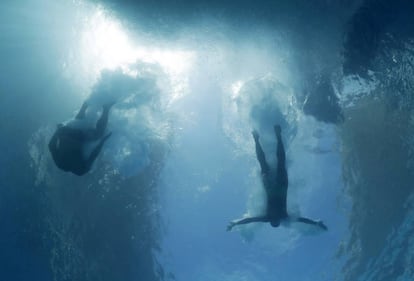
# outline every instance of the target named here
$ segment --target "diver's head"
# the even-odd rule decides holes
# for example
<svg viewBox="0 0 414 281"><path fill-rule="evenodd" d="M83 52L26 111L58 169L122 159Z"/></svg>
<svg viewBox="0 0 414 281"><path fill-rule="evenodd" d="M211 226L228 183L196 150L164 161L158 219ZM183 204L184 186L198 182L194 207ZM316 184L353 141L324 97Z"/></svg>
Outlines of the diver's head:
<svg viewBox="0 0 414 281"><path fill-rule="evenodd" d="M280 225L280 221L278 220L271 220L270 223L272 227L278 227Z"/></svg>

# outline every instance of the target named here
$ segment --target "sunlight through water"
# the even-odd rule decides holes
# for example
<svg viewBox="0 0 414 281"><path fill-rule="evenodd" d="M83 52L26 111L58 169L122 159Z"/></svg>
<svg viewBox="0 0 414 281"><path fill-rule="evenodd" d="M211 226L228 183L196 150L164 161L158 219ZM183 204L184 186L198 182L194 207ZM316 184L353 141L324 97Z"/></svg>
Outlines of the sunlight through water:
<svg viewBox="0 0 414 281"><path fill-rule="evenodd" d="M83 67L85 71L90 72L95 79L103 69L113 70L119 68L126 74L136 76L139 71L135 66L136 63L146 63L160 66L164 73L167 74L171 88L171 102L184 94L188 80L187 76L196 58L196 54L195 50L166 49L144 41L136 43L131 41L121 23L107 15L104 10L97 8L85 21L80 40L81 59L84 63Z"/></svg>

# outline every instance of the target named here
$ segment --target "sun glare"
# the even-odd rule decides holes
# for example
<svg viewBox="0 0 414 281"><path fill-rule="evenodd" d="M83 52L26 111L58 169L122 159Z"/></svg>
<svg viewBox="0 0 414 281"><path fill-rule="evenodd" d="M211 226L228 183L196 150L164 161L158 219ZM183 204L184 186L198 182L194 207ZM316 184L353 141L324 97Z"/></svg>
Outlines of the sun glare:
<svg viewBox="0 0 414 281"><path fill-rule="evenodd" d="M236 98L238 96L241 89L243 85L243 81L239 81L241 80L234 82L231 86L232 98Z"/></svg>
<svg viewBox="0 0 414 281"><path fill-rule="evenodd" d="M105 15L103 11L98 11L88 19L82 37L83 49L87 57L94 62L96 68L105 68L112 69L128 63L132 63L134 59L133 56L134 52L129 42L127 35L123 31L121 25L115 21L108 19Z"/></svg>
<svg viewBox="0 0 414 281"><path fill-rule="evenodd" d="M194 56L194 52L178 50L168 50L149 45L141 44L134 46L130 41L127 34L120 23L106 15L103 10L99 10L89 18L86 23L82 38L82 45L87 60L93 60L96 69L99 71L103 69L112 69L129 65L139 61L150 63L157 63L163 68L166 73L174 75L182 74L188 70L192 63Z"/></svg>
<svg viewBox="0 0 414 281"><path fill-rule="evenodd" d="M184 95L190 69L193 64L195 57L195 52L186 50L168 49L162 48L144 41L134 45L123 28L121 23L108 16L104 11L97 9L85 22L81 38L82 62L85 71L94 77L98 77L100 72L104 69L111 69L122 68L125 73L132 76L136 76L140 69L134 69L134 64L141 62L153 64L158 64L169 77L171 84L171 100L174 100Z"/></svg>

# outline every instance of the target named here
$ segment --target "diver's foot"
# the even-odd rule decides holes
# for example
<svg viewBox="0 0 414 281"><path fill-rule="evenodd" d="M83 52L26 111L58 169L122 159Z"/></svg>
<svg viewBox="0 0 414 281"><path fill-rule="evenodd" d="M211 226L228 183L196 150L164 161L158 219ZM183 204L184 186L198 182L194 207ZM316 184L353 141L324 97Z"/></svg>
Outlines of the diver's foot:
<svg viewBox="0 0 414 281"><path fill-rule="evenodd" d="M87 101L84 101L81 107L81 110L86 110L89 105Z"/></svg>
<svg viewBox="0 0 414 281"><path fill-rule="evenodd" d="M274 130L276 135L279 136L281 135L281 126L277 124L277 125L274 126Z"/></svg>
<svg viewBox="0 0 414 281"><path fill-rule="evenodd" d="M81 107L81 108L78 113L75 117L75 119L84 119L86 114L86 111L88 107L88 105L87 101L84 101Z"/></svg>
<svg viewBox="0 0 414 281"><path fill-rule="evenodd" d="M227 227L226 229L227 231L231 231L234 226L237 225L233 222L230 222Z"/></svg>
<svg viewBox="0 0 414 281"><path fill-rule="evenodd" d="M255 130L253 130L252 133L252 135L255 141L259 140L259 135L257 131Z"/></svg>

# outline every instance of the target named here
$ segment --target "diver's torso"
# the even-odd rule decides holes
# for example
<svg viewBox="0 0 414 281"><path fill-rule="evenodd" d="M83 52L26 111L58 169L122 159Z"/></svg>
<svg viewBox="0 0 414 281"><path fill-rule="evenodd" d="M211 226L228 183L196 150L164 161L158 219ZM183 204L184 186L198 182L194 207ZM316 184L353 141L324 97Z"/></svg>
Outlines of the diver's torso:
<svg viewBox="0 0 414 281"><path fill-rule="evenodd" d="M287 217L287 210L286 206L287 194L287 186L279 182L275 173L271 173L267 175L263 175L263 182L265 189L267 197L267 206L266 208L267 216L277 219L282 219Z"/></svg>

